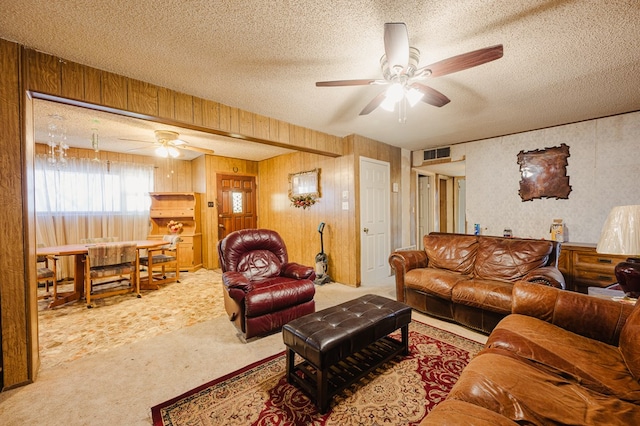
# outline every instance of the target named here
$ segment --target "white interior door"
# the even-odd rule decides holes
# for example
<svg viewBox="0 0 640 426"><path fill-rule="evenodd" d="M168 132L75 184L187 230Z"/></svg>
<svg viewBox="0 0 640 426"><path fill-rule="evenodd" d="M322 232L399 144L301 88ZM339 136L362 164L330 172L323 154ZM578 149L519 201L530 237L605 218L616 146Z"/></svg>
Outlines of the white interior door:
<svg viewBox="0 0 640 426"><path fill-rule="evenodd" d="M364 285L383 281L390 276L390 269L388 262L390 250L390 163L360 157L360 189L361 243L361 283Z"/></svg>

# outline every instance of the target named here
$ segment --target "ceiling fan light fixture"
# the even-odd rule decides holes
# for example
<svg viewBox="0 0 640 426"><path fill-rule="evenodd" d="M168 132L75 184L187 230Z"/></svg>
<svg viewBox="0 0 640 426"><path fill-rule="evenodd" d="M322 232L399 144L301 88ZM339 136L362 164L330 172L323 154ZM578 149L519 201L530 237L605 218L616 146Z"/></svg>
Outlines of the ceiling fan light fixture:
<svg viewBox="0 0 640 426"><path fill-rule="evenodd" d="M179 150L172 146L168 146L166 149L169 155L173 158L177 158L180 154Z"/></svg>
<svg viewBox="0 0 640 426"><path fill-rule="evenodd" d="M406 98L409 103L410 106L413 107L423 98L424 94L424 93L414 88L409 88L406 92Z"/></svg>
<svg viewBox="0 0 640 426"><path fill-rule="evenodd" d="M164 146L160 146L155 149L155 154L160 157L165 158L166 158L169 156L169 152L167 148Z"/></svg>
<svg viewBox="0 0 640 426"><path fill-rule="evenodd" d="M380 105L381 108L389 112L393 112L395 110L395 106L397 102L388 97L386 97L382 103Z"/></svg>
<svg viewBox="0 0 640 426"><path fill-rule="evenodd" d="M403 98L404 94L404 89L402 84L398 82L394 83L387 89L386 94L386 100L389 100L395 103L399 101Z"/></svg>

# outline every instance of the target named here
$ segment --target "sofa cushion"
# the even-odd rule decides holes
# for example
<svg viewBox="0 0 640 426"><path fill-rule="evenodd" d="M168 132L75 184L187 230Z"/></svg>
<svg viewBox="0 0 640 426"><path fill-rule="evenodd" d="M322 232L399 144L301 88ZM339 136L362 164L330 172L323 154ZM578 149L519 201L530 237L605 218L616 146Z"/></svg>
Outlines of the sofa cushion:
<svg viewBox="0 0 640 426"><path fill-rule="evenodd" d="M511 352L497 349L485 349L468 364L447 397L447 401L451 399L465 401L494 411L520 424L535 425L563 424L568 425L625 425L636 424L640 416L640 406L630 403L609 395L603 395L562 376L538 368L534 362L519 357Z"/></svg>
<svg viewBox="0 0 640 426"><path fill-rule="evenodd" d="M636 306L627 319L620 334L619 349L629 370L636 380L640 382L640 304L636 303Z"/></svg>
<svg viewBox="0 0 640 426"><path fill-rule="evenodd" d="M278 276L280 273L281 264L277 256L272 252L268 250L254 250L241 254L237 267L237 271L240 272L250 280L260 280Z"/></svg>
<svg viewBox="0 0 640 426"><path fill-rule="evenodd" d="M424 236L423 242L428 258L428 267L442 269L469 275L473 270L478 245L476 236L468 235L440 234L430 234Z"/></svg>
<svg viewBox="0 0 640 426"><path fill-rule="evenodd" d="M534 317L514 314L502 320L494 329L488 339L486 347L504 349L536 363L540 369L555 373L596 392L609 395L638 404L640 400L640 385L630 373L618 348L571 332Z"/></svg>
<svg viewBox="0 0 640 426"><path fill-rule="evenodd" d="M456 303L488 310L506 315L511 314L511 296L513 284L501 281L480 279L474 279L460 282L452 289L451 300Z"/></svg>
<svg viewBox="0 0 640 426"><path fill-rule="evenodd" d="M471 278L469 275L465 275L445 270L429 268L417 268L406 272L404 284L408 288L436 295L447 300L451 300L452 294L452 290L459 282L467 280Z"/></svg>
<svg viewBox="0 0 640 426"><path fill-rule="evenodd" d="M423 419L419 426L437 426L460 425L469 426L467 425L480 426L517 426L518 424L507 418L497 413L486 408L462 401L450 399L442 402L429 412L428 416Z"/></svg>
<svg viewBox="0 0 640 426"><path fill-rule="evenodd" d="M512 282L521 278L531 271L546 265L554 246L549 241L539 240L514 239L495 237L479 236L478 241L478 247L474 270L474 276L483 279L491 279Z"/></svg>

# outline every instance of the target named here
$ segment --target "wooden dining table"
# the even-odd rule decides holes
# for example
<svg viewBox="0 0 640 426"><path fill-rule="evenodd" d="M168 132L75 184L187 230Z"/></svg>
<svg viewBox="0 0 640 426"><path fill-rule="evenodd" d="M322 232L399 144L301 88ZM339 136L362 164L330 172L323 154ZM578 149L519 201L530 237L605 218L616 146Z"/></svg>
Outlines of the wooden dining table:
<svg viewBox="0 0 640 426"><path fill-rule="evenodd" d="M44 247L38 247L35 253L39 256L74 256L74 287L73 291L67 292L60 292L55 300L51 301L49 308L59 306L73 301L80 300L84 297L85 270L84 263L89 247L99 244L109 244L107 243L86 243L82 244L73 244ZM145 249L150 249L162 246L168 243L162 240L136 240L134 241L124 241L121 243L136 243L138 251Z"/></svg>

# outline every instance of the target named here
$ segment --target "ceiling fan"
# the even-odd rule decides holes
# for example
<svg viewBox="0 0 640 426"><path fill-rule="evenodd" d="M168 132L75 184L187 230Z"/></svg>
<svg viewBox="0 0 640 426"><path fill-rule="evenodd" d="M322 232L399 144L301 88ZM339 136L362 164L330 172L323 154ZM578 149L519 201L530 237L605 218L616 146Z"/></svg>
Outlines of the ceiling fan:
<svg viewBox="0 0 640 426"><path fill-rule="evenodd" d="M168 130L156 130L154 132L156 140L155 142L133 139L120 139L139 142L151 143L155 145L155 154L160 157L165 158L171 157L176 158L181 155L180 150L184 149L207 154L213 155L214 151L209 149L197 147L190 145L179 137L179 133Z"/></svg>
<svg viewBox="0 0 640 426"><path fill-rule="evenodd" d="M413 106L420 101L441 108L451 100L438 91L420 82L421 79L438 77L464 70L501 58L503 54L503 48L501 44L469 52L448 58L423 67L418 68L420 53L417 48L409 46L408 32L405 23L385 23L384 32L384 41L385 53L380 60L383 79L365 79L326 81L316 82L317 87L355 86L362 85L391 85L388 89L376 96L365 106L360 115L367 115L379 106L389 111L393 111L397 103L399 107L399 121L404 122L406 118L406 104Z"/></svg>

